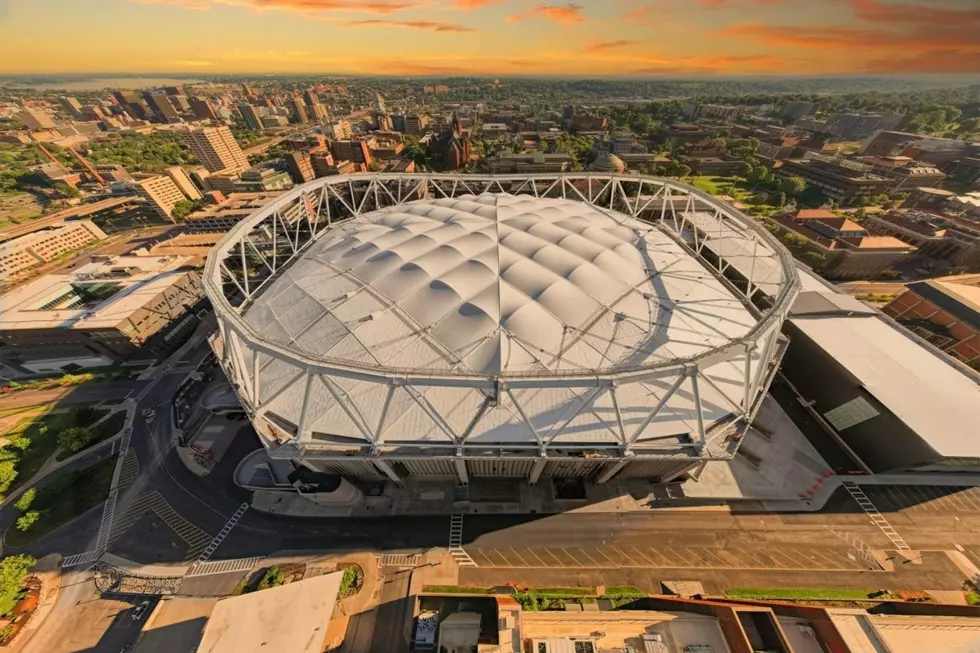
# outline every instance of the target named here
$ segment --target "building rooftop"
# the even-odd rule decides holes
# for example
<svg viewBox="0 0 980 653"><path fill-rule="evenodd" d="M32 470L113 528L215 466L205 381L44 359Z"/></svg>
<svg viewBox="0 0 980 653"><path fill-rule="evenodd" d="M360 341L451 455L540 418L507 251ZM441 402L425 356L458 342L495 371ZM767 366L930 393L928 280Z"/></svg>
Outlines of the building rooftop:
<svg viewBox="0 0 980 653"><path fill-rule="evenodd" d="M181 277L187 267L198 267L200 262L196 257L186 256L153 257L139 256L120 256L94 261L63 274L45 275L4 295L0 304L0 329L84 328L89 329L113 327Z"/></svg>
<svg viewBox="0 0 980 653"><path fill-rule="evenodd" d="M976 439L977 409L980 404L980 387L976 376L964 371L940 351L923 342L878 312L859 312L845 306L838 313L819 311L792 315L790 321L849 372L872 395L943 457L980 457L980 440ZM801 268L801 277L812 274Z"/></svg>
<svg viewBox="0 0 980 653"><path fill-rule="evenodd" d="M207 623L200 646L196 649L198 653L321 653L324 649L327 627L333 613L343 572L329 574L287 584L257 592L222 599L218 601Z"/></svg>
<svg viewBox="0 0 980 653"><path fill-rule="evenodd" d="M861 237L840 237L837 240L848 247L861 250L893 250L895 249L908 251L914 249L910 245L896 238L889 236L865 236Z"/></svg>
<svg viewBox="0 0 980 653"><path fill-rule="evenodd" d="M908 289L913 291L956 316L980 329L980 274L969 274L952 276L916 282L908 285Z"/></svg>

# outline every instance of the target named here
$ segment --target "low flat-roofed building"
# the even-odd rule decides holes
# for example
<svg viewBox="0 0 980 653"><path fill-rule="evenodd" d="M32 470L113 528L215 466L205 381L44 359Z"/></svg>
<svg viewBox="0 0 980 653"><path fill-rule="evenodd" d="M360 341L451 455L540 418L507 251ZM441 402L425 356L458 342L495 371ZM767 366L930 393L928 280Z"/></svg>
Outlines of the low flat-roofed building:
<svg viewBox="0 0 980 653"><path fill-rule="evenodd" d="M26 373L38 366L32 362L50 360L64 361L55 366L80 365L71 358L82 360L100 356L116 360L125 359L144 346L154 347L176 330L194 324L188 311L204 297L198 268L201 260L190 257L119 256L115 257L97 257L91 262L65 273L45 275L4 295L0 304L0 342L5 366Z"/></svg>
<svg viewBox="0 0 980 653"><path fill-rule="evenodd" d="M107 235L90 220L81 220L52 228L33 232L0 244L0 284L37 266L51 261L60 255L76 250L94 241L106 239Z"/></svg>
<svg viewBox="0 0 980 653"><path fill-rule="evenodd" d="M870 168L859 164L851 166L821 158L810 158L806 159L787 159L782 161L782 165L774 169L775 174L783 177L800 176L809 184L818 188L828 197L843 204L851 204L872 196L888 192L894 184L893 180L871 173Z"/></svg>
<svg viewBox="0 0 980 653"><path fill-rule="evenodd" d="M895 237L916 248L915 256L929 267L939 267L943 265L964 270L980 269L980 223L949 214L913 209L897 209L885 213L866 216L865 223L870 233Z"/></svg>
<svg viewBox="0 0 980 653"><path fill-rule="evenodd" d="M814 412L847 445L867 469L879 473L905 471L980 471L980 441L977 437L977 408L980 404L980 376L876 310L826 287L822 290L801 292L783 329L791 340L782 364L782 372ZM814 274L801 268L801 280Z"/></svg>
<svg viewBox="0 0 980 653"><path fill-rule="evenodd" d="M258 192L254 193L230 193L225 200L216 205L210 206L187 217L184 222L184 229L190 233L225 232L279 195L279 192ZM283 217L291 224L303 214L302 205L296 204L283 213Z"/></svg>
<svg viewBox="0 0 980 653"><path fill-rule="evenodd" d="M196 649L198 653L320 653L324 650L328 624L332 616L343 573L335 572L260 591L219 600L209 618L200 644Z"/></svg>
<svg viewBox="0 0 980 653"><path fill-rule="evenodd" d="M501 152L495 156L484 159L484 164L493 174L536 173L561 172L567 170L574 163L574 159L568 153L546 153L539 151L523 153Z"/></svg>
<svg viewBox="0 0 980 653"><path fill-rule="evenodd" d="M206 233L182 233L165 240L156 243L148 250L148 255L157 256L171 256L175 255L186 256L197 256L203 260L209 255L214 246L223 236L224 232L210 232Z"/></svg>
<svg viewBox="0 0 980 653"><path fill-rule="evenodd" d="M932 344L971 367L980 370L980 274L971 274L932 279L908 284L905 291L881 309L884 313Z"/></svg>

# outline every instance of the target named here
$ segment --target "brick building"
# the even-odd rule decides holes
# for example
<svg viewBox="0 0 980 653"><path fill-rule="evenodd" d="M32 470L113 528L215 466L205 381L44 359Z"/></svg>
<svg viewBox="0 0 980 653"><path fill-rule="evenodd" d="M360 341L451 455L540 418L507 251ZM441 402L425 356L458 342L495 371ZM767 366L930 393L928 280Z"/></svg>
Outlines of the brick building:
<svg viewBox="0 0 980 653"><path fill-rule="evenodd" d="M6 280L26 270L51 261L59 255L78 249L93 241L105 239L107 235L90 220L82 220L51 229L37 231L0 244L0 280Z"/></svg>
<svg viewBox="0 0 980 653"><path fill-rule="evenodd" d="M943 267L970 270L980 269L980 223L949 215L914 209L898 209L886 213L866 216L866 224L869 232L876 235L892 236L916 248L916 258L922 259L926 267Z"/></svg>
<svg viewBox="0 0 980 653"><path fill-rule="evenodd" d="M848 166L841 163L819 158L808 159L788 159L783 161L781 166L773 170L776 174L783 177L800 176L810 185L817 187L828 197L842 204L855 204L863 199L888 192L894 184L893 180L870 173L865 166Z"/></svg>

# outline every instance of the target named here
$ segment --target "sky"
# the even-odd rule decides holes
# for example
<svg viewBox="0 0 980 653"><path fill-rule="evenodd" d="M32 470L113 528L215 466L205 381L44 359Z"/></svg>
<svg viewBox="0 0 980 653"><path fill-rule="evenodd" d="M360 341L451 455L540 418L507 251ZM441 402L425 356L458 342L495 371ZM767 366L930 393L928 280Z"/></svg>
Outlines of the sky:
<svg viewBox="0 0 980 653"><path fill-rule="evenodd" d="M951 74L980 72L980 0L584 0L548 3L519 0L0 0L0 74L113 72L207 74L234 73L322 73L408 75L521 75L658 76Z"/></svg>

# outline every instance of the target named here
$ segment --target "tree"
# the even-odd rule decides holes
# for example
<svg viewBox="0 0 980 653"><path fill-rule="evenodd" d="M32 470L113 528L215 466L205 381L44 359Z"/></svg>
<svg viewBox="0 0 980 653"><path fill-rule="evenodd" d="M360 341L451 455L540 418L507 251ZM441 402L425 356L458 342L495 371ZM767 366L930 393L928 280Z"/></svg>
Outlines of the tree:
<svg viewBox="0 0 980 653"><path fill-rule="evenodd" d="M58 192L65 197L72 198L78 198L82 193L77 189L63 182L56 182L53 187Z"/></svg>
<svg viewBox="0 0 980 653"><path fill-rule="evenodd" d="M691 171L690 167L684 164L679 164L675 167L676 175L679 177L685 177L690 175Z"/></svg>
<svg viewBox="0 0 980 653"><path fill-rule="evenodd" d="M795 196L803 192L807 186L805 181L802 177L796 176L782 178L779 182L779 189L788 196Z"/></svg>
<svg viewBox="0 0 980 653"><path fill-rule="evenodd" d="M72 452L76 452L83 449L94 439L95 435L92 430L86 427L72 427L61 432L58 436L58 442L59 446Z"/></svg>
<svg viewBox="0 0 980 653"><path fill-rule="evenodd" d="M171 210L171 216L176 220L181 220L187 217L195 208L195 206L193 202L187 199L181 199L175 203Z"/></svg>
<svg viewBox="0 0 980 653"><path fill-rule="evenodd" d="M782 191L778 191L772 194L772 203L777 206L781 207L785 205L786 201L786 194Z"/></svg>
<svg viewBox="0 0 980 653"><path fill-rule="evenodd" d="M36 496L37 492L36 488L32 487L23 493L23 494L14 505L17 510L23 513L28 511Z"/></svg>
<svg viewBox="0 0 980 653"><path fill-rule="evenodd" d="M16 520L16 528L23 532L27 531L37 522L41 514L38 510L32 510L26 512Z"/></svg>
<svg viewBox="0 0 980 653"><path fill-rule="evenodd" d="M5 460L0 462L0 492L6 491L17 476L17 471L15 468L15 460Z"/></svg>
<svg viewBox="0 0 980 653"><path fill-rule="evenodd" d="M0 561L0 615L6 615L15 605L19 595L23 589L25 579L36 563L36 558L26 554L8 556Z"/></svg>
<svg viewBox="0 0 980 653"><path fill-rule="evenodd" d="M756 184L764 183L770 176L769 170L764 166L757 166L750 171L746 176L747 183Z"/></svg>
<svg viewBox="0 0 980 653"><path fill-rule="evenodd" d="M99 417L99 413L93 407L86 405L80 405L72 410L72 423L76 426L88 426L95 422Z"/></svg>
<svg viewBox="0 0 980 653"><path fill-rule="evenodd" d="M752 172L753 168L748 162L742 161L736 169L736 175L744 178L748 176Z"/></svg>

